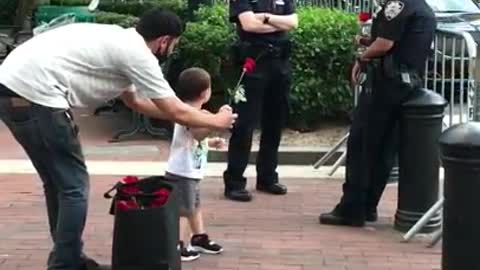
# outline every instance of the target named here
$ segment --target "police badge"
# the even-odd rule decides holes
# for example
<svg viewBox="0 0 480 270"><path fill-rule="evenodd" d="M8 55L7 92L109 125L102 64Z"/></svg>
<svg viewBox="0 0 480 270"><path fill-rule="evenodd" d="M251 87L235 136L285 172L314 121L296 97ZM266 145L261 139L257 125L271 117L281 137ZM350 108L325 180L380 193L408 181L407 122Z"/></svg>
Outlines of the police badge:
<svg viewBox="0 0 480 270"><path fill-rule="evenodd" d="M402 11L404 7L404 3L400 1L388 1L385 7L384 14L387 20L389 21L393 19L399 15Z"/></svg>

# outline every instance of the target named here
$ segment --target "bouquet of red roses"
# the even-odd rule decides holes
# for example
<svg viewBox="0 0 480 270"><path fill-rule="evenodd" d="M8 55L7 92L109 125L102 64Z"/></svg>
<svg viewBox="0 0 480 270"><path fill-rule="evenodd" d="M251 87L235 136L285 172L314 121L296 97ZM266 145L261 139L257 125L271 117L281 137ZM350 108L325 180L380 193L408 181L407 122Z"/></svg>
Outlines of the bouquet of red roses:
<svg viewBox="0 0 480 270"><path fill-rule="evenodd" d="M153 208L162 207L167 201L171 191L166 188L161 188L155 191L147 196L141 189L137 183L139 181L138 177L132 176L128 176L124 178L120 183L125 185L119 188L120 195L118 200L116 200L116 209L124 211L139 209Z"/></svg>

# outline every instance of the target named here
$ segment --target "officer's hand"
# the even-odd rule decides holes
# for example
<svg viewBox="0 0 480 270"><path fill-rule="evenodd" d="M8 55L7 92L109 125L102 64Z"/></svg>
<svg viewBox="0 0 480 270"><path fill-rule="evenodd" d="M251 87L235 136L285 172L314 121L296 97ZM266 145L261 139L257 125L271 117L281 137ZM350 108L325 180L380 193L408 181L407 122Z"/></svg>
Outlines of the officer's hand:
<svg viewBox="0 0 480 270"><path fill-rule="evenodd" d="M357 45L361 45L361 41L362 37L363 36L357 35L355 37L355 44Z"/></svg>
<svg viewBox="0 0 480 270"><path fill-rule="evenodd" d="M353 84L357 84L358 82L359 75L361 70L360 67L360 63L357 61L355 61L354 67L353 67L351 76L351 80Z"/></svg>
<svg viewBox="0 0 480 270"><path fill-rule="evenodd" d="M223 109L218 112L215 116L216 120L214 124L216 126L220 129L228 129L232 128L238 116L238 115L233 113L232 110Z"/></svg>

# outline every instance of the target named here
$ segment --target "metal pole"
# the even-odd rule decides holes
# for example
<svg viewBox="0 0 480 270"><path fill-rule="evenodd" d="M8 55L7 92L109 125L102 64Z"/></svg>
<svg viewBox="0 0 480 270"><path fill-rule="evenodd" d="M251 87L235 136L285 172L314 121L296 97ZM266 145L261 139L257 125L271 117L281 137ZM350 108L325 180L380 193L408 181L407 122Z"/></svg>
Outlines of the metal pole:
<svg viewBox="0 0 480 270"><path fill-rule="evenodd" d="M442 237L443 231L444 230L440 229L438 231L433 234L432 241L428 246L430 248L434 247L441 239Z"/></svg>
<svg viewBox="0 0 480 270"><path fill-rule="evenodd" d="M340 141L339 140L335 146L328 152L320 159L314 164L314 168L317 169L326 163L336 152L346 141L348 139L349 133L347 133Z"/></svg>
<svg viewBox="0 0 480 270"><path fill-rule="evenodd" d="M426 212L422 218L418 220L418 221L403 237L404 242L406 242L410 241L412 237L416 234L429 222L430 218L436 214L442 207L444 202L444 198L443 197L438 201Z"/></svg>
<svg viewBox="0 0 480 270"><path fill-rule="evenodd" d="M346 158L347 152L348 151L345 151L333 166L331 170L328 175L331 176L333 175L340 165L342 165Z"/></svg>

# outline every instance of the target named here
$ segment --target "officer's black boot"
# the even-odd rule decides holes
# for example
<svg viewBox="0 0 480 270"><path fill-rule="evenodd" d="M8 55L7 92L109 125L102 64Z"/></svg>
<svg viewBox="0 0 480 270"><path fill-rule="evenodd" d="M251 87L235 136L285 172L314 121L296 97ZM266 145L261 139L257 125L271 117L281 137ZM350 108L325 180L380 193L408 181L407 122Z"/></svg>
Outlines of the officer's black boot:
<svg viewBox="0 0 480 270"><path fill-rule="evenodd" d="M284 185L280 184L278 179L278 175L279 174L275 173L271 176L259 175L257 177L257 181L256 188L258 191L276 195L283 195L287 193L287 187Z"/></svg>
<svg viewBox="0 0 480 270"><path fill-rule="evenodd" d="M232 177L226 170L223 175L224 177L225 188L224 195L227 199L234 200L232 201L248 202L252 200L252 196L250 192L245 189L246 184L246 180L247 181L245 177Z"/></svg>
<svg viewBox="0 0 480 270"><path fill-rule="evenodd" d="M320 215L319 220L320 224L331 225L339 225L357 227L361 227L365 225L366 218L365 211L364 207L357 205L349 204L345 204L339 203L334 209L334 210L328 213L324 213ZM370 218L374 218L371 215Z"/></svg>

